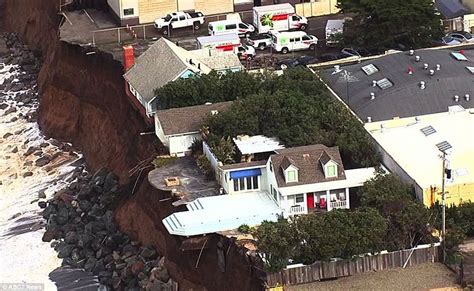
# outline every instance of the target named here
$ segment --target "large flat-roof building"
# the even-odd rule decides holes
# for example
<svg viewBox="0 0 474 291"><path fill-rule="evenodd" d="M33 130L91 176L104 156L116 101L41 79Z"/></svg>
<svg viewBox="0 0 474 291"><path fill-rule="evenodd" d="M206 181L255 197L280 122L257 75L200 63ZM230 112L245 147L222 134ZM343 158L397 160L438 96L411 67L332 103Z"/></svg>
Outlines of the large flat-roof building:
<svg viewBox="0 0 474 291"><path fill-rule="evenodd" d="M406 180L412 181L418 198L427 206L441 200L442 169L442 149L447 151L447 168L451 170L451 177L446 179L447 204L457 204L468 201L474 201L474 110L453 110L449 112L420 116L416 119L412 117L379 122L366 123L365 126L380 147L384 148L383 155L384 164Z"/></svg>
<svg viewBox="0 0 474 291"><path fill-rule="evenodd" d="M321 72L321 76L333 92L343 102L365 123L365 127L376 143L383 158L383 163L391 172L396 173L405 181L414 185L419 199L428 206L440 198L442 175L442 162L439 156L441 152L437 146L447 146L444 141L453 148L448 156L454 179L449 180L447 186L448 195L447 202L457 204L474 199L474 181L473 170L474 137L473 116L470 109L474 104L471 96L474 90L474 50L469 47L444 48L426 49L408 52L398 52L372 58L353 64L330 68Z"/></svg>

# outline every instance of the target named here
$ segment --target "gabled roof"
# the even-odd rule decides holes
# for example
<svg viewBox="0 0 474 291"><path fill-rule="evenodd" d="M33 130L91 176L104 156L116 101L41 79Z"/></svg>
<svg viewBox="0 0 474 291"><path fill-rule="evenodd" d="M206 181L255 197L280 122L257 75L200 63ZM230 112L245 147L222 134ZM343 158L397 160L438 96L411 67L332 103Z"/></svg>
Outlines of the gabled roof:
<svg viewBox="0 0 474 291"><path fill-rule="evenodd" d="M438 11L442 14L443 18L447 19L451 19L455 18L460 17L466 14L469 14L469 9L464 6L461 2L460 0L436 0L435 5Z"/></svg>
<svg viewBox="0 0 474 291"><path fill-rule="evenodd" d="M196 132L198 131L205 121L212 113L212 111L222 112L228 109L231 105L232 101L231 101L193 106L163 110L157 111L155 118L158 118L165 135L173 135L185 133Z"/></svg>
<svg viewBox="0 0 474 291"><path fill-rule="evenodd" d="M279 187L294 186L346 179L341 158L338 147L327 147L320 144L316 145L305 146L276 150L277 154L271 155L270 159L272 163L276 180ZM338 164L338 176L334 178L326 178L321 163L321 158L324 152L335 162ZM298 168L298 182L292 182L286 185L283 167L287 165L289 161Z"/></svg>
<svg viewBox="0 0 474 291"><path fill-rule="evenodd" d="M160 38L141 55L135 60L135 65L125 73L124 77L131 85L142 97L148 104L154 97L154 90L163 86L179 77L184 72L188 69L196 73L199 72L207 73L211 71L206 65L193 58L193 54L169 41L165 38ZM190 61L192 59L192 65Z"/></svg>
<svg viewBox="0 0 474 291"><path fill-rule="evenodd" d="M388 120L398 117L411 117L447 111L449 105L462 105L465 109L474 106L474 97L467 101L463 97L467 94L472 94L474 75L465 66L471 66L474 56L474 51L464 46L464 54L469 61L458 61L451 54L454 50L459 52L460 48L426 49L416 50L412 57L406 52L393 53L367 60L360 63L341 67L338 73L333 67L322 71L321 75L327 84L354 112L361 120L366 121L370 116L372 121L379 121ZM379 85L373 86L372 82L384 79L385 77L394 85L383 89ZM372 64L377 70L371 70L369 75L362 70ZM420 89L420 81L425 82L425 89ZM415 55L420 56L420 62L415 62ZM422 69L425 62L429 66L428 70ZM408 74L408 68L413 68L413 74ZM454 99L454 95L460 96L458 103ZM434 75L430 77L429 70L434 70ZM375 93L375 99L371 99L370 93ZM440 64L440 70L436 69L436 64ZM345 70L349 73L349 77L345 74Z"/></svg>
<svg viewBox="0 0 474 291"><path fill-rule="evenodd" d="M292 159L287 156L285 156L282 161L281 164L281 168L284 170L288 169L291 165L292 166L296 168L298 168L295 164L295 163Z"/></svg>
<svg viewBox="0 0 474 291"><path fill-rule="evenodd" d="M330 161L334 161L337 165L337 163L324 149L323 152L321 154L320 159L319 159L322 164L325 165Z"/></svg>

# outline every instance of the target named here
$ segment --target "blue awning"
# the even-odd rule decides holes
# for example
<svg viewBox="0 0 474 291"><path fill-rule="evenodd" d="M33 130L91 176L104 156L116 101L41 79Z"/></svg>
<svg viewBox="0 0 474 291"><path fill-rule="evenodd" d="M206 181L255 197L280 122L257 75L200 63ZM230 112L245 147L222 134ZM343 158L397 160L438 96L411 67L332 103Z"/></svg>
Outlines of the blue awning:
<svg viewBox="0 0 474 291"><path fill-rule="evenodd" d="M261 169L259 168L255 168L257 169L248 169L244 170L234 171L230 173L230 178L232 179L236 179L246 177L260 176L261 174Z"/></svg>

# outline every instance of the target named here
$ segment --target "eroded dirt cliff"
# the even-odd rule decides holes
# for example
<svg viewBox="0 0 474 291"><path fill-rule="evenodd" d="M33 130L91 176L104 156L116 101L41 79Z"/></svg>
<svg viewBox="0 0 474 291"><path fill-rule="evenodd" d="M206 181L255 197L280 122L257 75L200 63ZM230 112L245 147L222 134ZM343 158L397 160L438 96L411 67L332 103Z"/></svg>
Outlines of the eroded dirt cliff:
<svg viewBox="0 0 474 291"><path fill-rule="evenodd" d="M68 44L58 41L56 32L59 24L57 1L53 0L32 1L24 0L8 0L2 8L4 24L7 30L18 32L32 48L43 56L43 64L38 81L42 98L39 113L39 124L44 133L55 138L71 142L83 152L89 167L93 170L102 167L107 167L119 175L122 182L127 182L129 175L128 171L139 162L155 154L152 135L140 135L140 132L149 131L138 112L131 107L124 90L121 64L113 60L110 55L101 52L87 56L81 47Z"/></svg>
<svg viewBox="0 0 474 291"><path fill-rule="evenodd" d="M91 171L105 166L118 174L122 183L135 183L135 177L129 178L129 171L139 162L154 155L157 149L154 135L140 135L140 132L150 131L138 112L134 110L125 94L121 65L105 53L86 55L81 47L60 42L57 37L60 18L57 13L59 0L0 0L0 21L1 29L17 32L32 49L36 50L43 60L43 65L38 79L41 97L39 117L39 124L44 133L58 139L72 143L81 150ZM183 239L169 235L160 220L174 211L169 200L159 202L168 197L168 193L160 192L152 188L142 174L134 194L119 207L115 214L116 221L122 230L143 243L156 246L159 252L166 257L171 276L179 283L182 290L261 290L261 282L258 278L259 272L250 262L244 252L229 241L216 235L210 236L197 266L200 249L184 252L180 250ZM225 260L225 267L217 261L219 251Z"/></svg>

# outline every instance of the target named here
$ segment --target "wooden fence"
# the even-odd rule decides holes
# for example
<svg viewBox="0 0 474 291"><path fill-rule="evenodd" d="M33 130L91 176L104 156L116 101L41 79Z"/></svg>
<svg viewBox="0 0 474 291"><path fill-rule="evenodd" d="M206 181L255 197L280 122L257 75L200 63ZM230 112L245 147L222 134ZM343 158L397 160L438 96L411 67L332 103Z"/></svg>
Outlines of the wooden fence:
<svg viewBox="0 0 474 291"><path fill-rule="evenodd" d="M266 280L268 288L284 285L295 285L305 283L309 283L326 279L331 279L348 276L360 273L412 266L424 263L432 263L440 261L439 250L439 243L433 246L429 245L418 246L418 248L398 251L356 258L348 260L341 260L326 262L317 262L311 265L307 265L299 267L288 268L277 273L267 274Z"/></svg>

